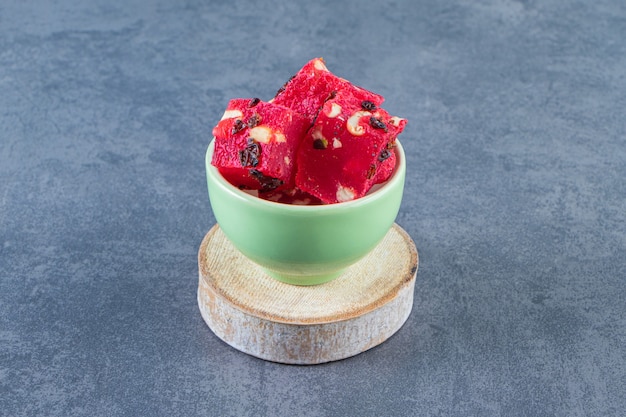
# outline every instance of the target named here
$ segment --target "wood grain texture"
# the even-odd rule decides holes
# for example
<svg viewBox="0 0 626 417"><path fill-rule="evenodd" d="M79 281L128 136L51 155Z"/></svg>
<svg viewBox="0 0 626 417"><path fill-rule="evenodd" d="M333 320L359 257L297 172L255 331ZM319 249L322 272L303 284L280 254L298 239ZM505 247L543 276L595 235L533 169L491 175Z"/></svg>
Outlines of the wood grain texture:
<svg viewBox="0 0 626 417"><path fill-rule="evenodd" d="M233 247L216 224L206 235L199 249L199 276L198 303L203 318L213 332L228 344L248 354L271 361L294 364L316 364L341 359L358 354L383 342L401 328L411 312L418 261L418 255L414 243L402 228L395 224L382 241L372 252L333 281L315 286L297 286L283 283L266 275L261 268L246 258Z"/></svg>

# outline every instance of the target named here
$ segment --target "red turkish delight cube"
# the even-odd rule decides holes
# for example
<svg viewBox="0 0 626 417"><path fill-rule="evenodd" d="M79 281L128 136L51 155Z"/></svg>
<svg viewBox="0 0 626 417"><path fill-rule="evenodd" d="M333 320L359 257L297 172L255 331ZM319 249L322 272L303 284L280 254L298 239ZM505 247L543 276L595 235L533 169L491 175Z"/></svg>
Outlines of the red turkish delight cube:
<svg viewBox="0 0 626 417"><path fill-rule="evenodd" d="M261 101L256 99L234 99L230 101L222 118L213 130L215 145L212 163L228 181L239 188L266 191L293 187L295 174L295 161L298 144L309 126L309 121L292 110L281 105Z"/></svg>
<svg viewBox="0 0 626 417"><path fill-rule="evenodd" d="M337 91L347 91L360 101L369 101L375 106L379 106L385 101L383 97L353 84L346 80L335 75L328 70L322 58L314 58L306 64L282 87L278 91L272 102L286 106L307 117L313 123L325 101L333 97Z"/></svg>
<svg viewBox="0 0 626 417"><path fill-rule="evenodd" d="M299 148L296 161L298 168L295 181L298 188L319 198L325 203L343 202L364 196L374 184L387 180L395 167L395 155L393 149L396 137L401 133L407 123L405 119L390 116L386 111L368 100L361 100L345 90L339 90L335 97L326 101L315 122L302 141Z"/></svg>

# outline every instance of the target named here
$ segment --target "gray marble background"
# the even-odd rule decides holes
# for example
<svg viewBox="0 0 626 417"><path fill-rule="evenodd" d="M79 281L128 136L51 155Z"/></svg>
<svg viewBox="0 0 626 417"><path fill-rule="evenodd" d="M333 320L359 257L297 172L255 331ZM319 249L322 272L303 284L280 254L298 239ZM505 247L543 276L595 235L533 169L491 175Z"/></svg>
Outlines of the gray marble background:
<svg viewBox="0 0 626 417"><path fill-rule="evenodd" d="M251 1L1 1L0 6L0 416L622 416L626 407L626 8L623 1L332 1L259 3ZM405 197L397 221L414 238L421 256L413 312L405 326L383 345L348 360L312 367L273 364L242 354L217 339L201 319L196 303L198 245L214 222L207 195L203 161L210 134L229 98L257 96L267 100L306 60L322 55L333 72L386 97L386 109L410 121L401 139L409 156Z"/></svg>

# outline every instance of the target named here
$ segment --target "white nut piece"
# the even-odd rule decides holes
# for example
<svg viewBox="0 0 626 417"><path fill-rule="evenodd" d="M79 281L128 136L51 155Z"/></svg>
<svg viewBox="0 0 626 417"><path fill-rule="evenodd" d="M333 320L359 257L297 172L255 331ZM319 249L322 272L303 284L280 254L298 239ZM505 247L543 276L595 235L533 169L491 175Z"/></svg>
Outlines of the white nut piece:
<svg viewBox="0 0 626 417"><path fill-rule="evenodd" d="M327 117L332 118L334 118L341 114L342 108L339 104L335 103L331 103L330 110L329 112L325 113Z"/></svg>
<svg viewBox="0 0 626 417"><path fill-rule="evenodd" d="M362 136L365 132L365 128L359 124L360 118L367 116L371 116L371 113L367 111L357 111L347 120L346 125L347 129L352 135L357 136Z"/></svg>
<svg viewBox="0 0 626 417"><path fill-rule="evenodd" d="M333 140L332 144L333 148L337 149L342 147L342 142L337 138L333 138Z"/></svg>
<svg viewBox="0 0 626 417"><path fill-rule="evenodd" d="M311 137L315 140L325 140L325 139L321 131L321 127L320 126L316 126L311 132Z"/></svg>
<svg viewBox="0 0 626 417"><path fill-rule="evenodd" d="M328 71L328 70L324 63L321 59L320 60L319 58L314 61L314 68L321 71Z"/></svg>
<svg viewBox="0 0 626 417"><path fill-rule="evenodd" d="M286 139L283 133L281 132L274 132L274 138L275 142L280 142L278 143L286 142Z"/></svg>
<svg viewBox="0 0 626 417"><path fill-rule="evenodd" d="M324 137L320 126L315 126L311 132L311 136L313 139L313 148L318 149L326 149L328 145L328 140Z"/></svg>
<svg viewBox="0 0 626 417"><path fill-rule="evenodd" d="M400 124L404 119L396 116L390 118L389 123L393 125L394 126L398 127Z"/></svg>
<svg viewBox="0 0 626 417"><path fill-rule="evenodd" d="M220 120L230 119L235 118L241 118L243 117L243 113L239 110L235 109L231 109L225 111L221 119Z"/></svg>
<svg viewBox="0 0 626 417"><path fill-rule="evenodd" d="M257 142L266 144L270 142L272 135L272 131L269 127L265 126L257 126L249 130L248 136L253 139Z"/></svg>
<svg viewBox="0 0 626 417"><path fill-rule="evenodd" d="M353 200L355 198L355 194L354 190L349 187L345 187L339 183L336 194L336 198L338 202L344 202Z"/></svg>

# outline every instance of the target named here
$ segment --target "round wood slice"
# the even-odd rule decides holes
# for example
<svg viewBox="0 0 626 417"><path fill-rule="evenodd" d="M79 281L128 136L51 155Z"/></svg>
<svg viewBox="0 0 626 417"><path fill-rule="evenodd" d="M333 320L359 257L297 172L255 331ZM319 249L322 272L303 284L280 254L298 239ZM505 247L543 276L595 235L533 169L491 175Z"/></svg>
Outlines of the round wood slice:
<svg viewBox="0 0 626 417"><path fill-rule="evenodd" d="M248 354L270 361L293 364L317 364L350 357L380 344L401 328L412 310L414 287L418 265L418 255L414 243L402 228L395 223L381 243L367 256L352 266L335 280L315 286L297 286L283 283L270 277L259 267L235 249L216 224L208 233L199 248L199 277L198 302L203 319L217 336L231 346Z"/></svg>

